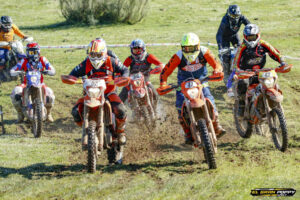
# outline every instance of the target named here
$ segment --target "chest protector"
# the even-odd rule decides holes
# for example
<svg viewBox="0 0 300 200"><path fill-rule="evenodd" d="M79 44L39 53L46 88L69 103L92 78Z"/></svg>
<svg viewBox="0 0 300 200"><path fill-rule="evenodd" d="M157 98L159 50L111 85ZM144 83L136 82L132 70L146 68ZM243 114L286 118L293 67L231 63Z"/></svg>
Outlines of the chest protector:
<svg viewBox="0 0 300 200"><path fill-rule="evenodd" d="M200 52L198 56L193 64L189 63L186 58L182 55L182 51L179 51L177 54L181 60L180 64L178 66L178 81L181 82L186 79L189 78L203 79L207 76L207 72L206 63L207 63L206 59L205 59L202 51L200 49Z"/></svg>
<svg viewBox="0 0 300 200"><path fill-rule="evenodd" d="M259 44L254 48L246 48L243 53L241 60L241 69L253 69L251 68L255 65L259 65L261 69L262 68L263 68L266 62L266 52L264 48Z"/></svg>
<svg viewBox="0 0 300 200"><path fill-rule="evenodd" d="M106 77L105 80L105 81L109 81L108 82L113 80L113 73L114 71L110 56L107 59L99 69L95 69L92 65L89 59L87 59L86 64L86 74L88 78L95 78ZM105 91L105 95L106 94L113 91L115 89L115 85L107 85L107 87Z"/></svg>
<svg viewBox="0 0 300 200"><path fill-rule="evenodd" d="M143 73L147 71L149 71L150 67L151 67L151 63L148 62L147 59L149 55L148 53L142 61L136 61L131 55L130 57L132 61L130 65L130 74L139 72L143 72ZM144 75L146 75L145 73Z"/></svg>

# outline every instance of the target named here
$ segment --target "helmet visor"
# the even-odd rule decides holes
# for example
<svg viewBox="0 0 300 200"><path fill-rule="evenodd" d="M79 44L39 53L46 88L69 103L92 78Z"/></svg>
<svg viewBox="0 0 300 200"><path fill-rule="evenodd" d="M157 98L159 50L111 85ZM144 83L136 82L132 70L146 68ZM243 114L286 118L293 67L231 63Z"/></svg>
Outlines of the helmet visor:
<svg viewBox="0 0 300 200"><path fill-rule="evenodd" d="M238 14L234 14L228 13L229 17L233 18L234 19L239 19L240 15Z"/></svg>
<svg viewBox="0 0 300 200"><path fill-rule="evenodd" d="M258 36L256 35L248 35L250 36L246 36L247 41L256 41L256 40Z"/></svg>
<svg viewBox="0 0 300 200"><path fill-rule="evenodd" d="M194 53L195 51L199 51L199 45L196 45L192 46L182 46L182 51L185 53Z"/></svg>
<svg viewBox="0 0 300 200"><path fill-rule="evenodd" d="M30 57L31 56L38 54L38 50L28 50L27 53Z"/></svg>
<svg viewBox="0 0 300 200"><path fill-rule="evenodd" d="M101 57L105 56L105 52L90 52L89 55L91 58L103 58Z"/></svg>
<svg viewBox="0 0 300 200"><path fill-rule="evenodd" d="M143 53L143 48L137 47L136 47L132 49L132 53L136 55L139 55Z"/></svg>

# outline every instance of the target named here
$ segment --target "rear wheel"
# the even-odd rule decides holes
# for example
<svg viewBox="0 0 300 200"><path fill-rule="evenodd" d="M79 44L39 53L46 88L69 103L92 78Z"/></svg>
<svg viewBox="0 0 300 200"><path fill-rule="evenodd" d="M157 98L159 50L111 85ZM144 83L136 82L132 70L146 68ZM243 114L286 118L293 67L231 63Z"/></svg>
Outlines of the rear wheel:
<svg viewBox="0 0 300 200"><path fill-rule="evenodd" d="M237 131L242 138L250 138L252 134L253 128L253 124L252 124L247 120L246 120L242 117L240 117L238 113L239 105L239 101L237 100L235 100L233 111L234 115L234 118L235 124Z"/></svg>
<svg viewBox="0 0 300 200"><path fill-rule="evenodd" d="M209 136L208 130L207 129L206 122L204 119L200 119L198 122L198 129L200 133L201 141L202 139L203 149L204 155L208 164L210 170L211 169L216 169L217 167L216 160L214 155L213 144Z"/></svg>
<svg viewBox="0 0 300 200"><path fill-rule="evenodd" d="M283 152L286 151L288 144L288 135L285 117L281 109L275 108L271 110L271 117L273 122L273 126L270 131L271 131L272 135L273 141L277 149Z"/></svg>
<svg viewBox="0 0 300 200"><path fill-rule="evenodd" d="M94 121L89 121L88 132L88 160L87 164L88 172L91 173L95 173L96 171L97 154L96 137L96 122Z"/></svg>
<svg viewBox="0 0 300 200"><path fill-rule="evenodd" d="M42 115L42 103L39 101L37 99L33 105L33 111L32 128L33 134L35 138L37 138L41 137L42 133L43 116Z"/></svg>

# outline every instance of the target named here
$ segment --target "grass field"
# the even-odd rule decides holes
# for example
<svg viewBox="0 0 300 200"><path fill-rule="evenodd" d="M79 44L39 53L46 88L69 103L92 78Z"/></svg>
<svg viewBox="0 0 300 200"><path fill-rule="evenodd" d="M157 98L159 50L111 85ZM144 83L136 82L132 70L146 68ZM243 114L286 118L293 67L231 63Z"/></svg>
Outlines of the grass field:
<svg viewBox="0 0 300 200"><path fill-rule="evenodd" d="M56 77L45 77L46 84L53 89L56 96L55 106L53 111L54 123L45 125L43 135L40 139L34 139L29 128L22 124L15 124L16 114L9 97L17 82L11 82L0 85L0 103L4 108L7 134L0 136L0 199L261 199L250 196L251 189L260 188L290 187L298 190L295 196L287 199L300 199L300 110L300 61L286 60L295 66L290 74L279 75L280 85L284 93L284 106L290 140L287 152L282 153L275 149L270 138L265 138L255 135L247 140L241 139L234 128L232 112L232 102L226 97L225 88L222 83L211 83L211 90L214 94L222 123L229 133L219 141L217 158L218 170L208 170L201 153L183 144L183 137L179 133L175 103L175 93L162 97L160 111L166 114L159 120L160 126L150 134L146 134L131 123L127 124L128 143L126 148L124 166L107 166L106 156L102 156L97 166L97 174L88 174L85 168L86 160L85 153L81 151L80 139L82 130L74 125L70 112L73 105L81 95L82 87L62 84L60 75L67 74L86 57L85 50L75 50L67 51L60 49L42 50L42 54L47 57L56 69ZM119 24L107 24L91 26L66 24L60 13L57 0L14 0L8 1L0 0L1 15L10 15L22 31L32 36L42 45L86 44L96 37L102 36L109 44L128 44L137 37L142 38L146 43L179 42L185 32L194 32L198 34L202 43L216 43L215 36L221 19L229 4L238 2L243 12L251 22L256 23L261 29L261 37L276 47L284 55L300 57L300 2L296 0L272 0L228 1L164 0L152 0L147 18L135 25ZM147 51L157 56L165 64L180 47L171 46L169 47L149 47ZM115 53L123 60L130 54L129 48L114 48ZM155 86L158 86L158 77L154 75L151 79ZM176 75L174 71L168 82L175 82ZM268 65L274 67L278 65L269 58ZM211 45L210 49L217 55L217 49ZM271 199L285 199L283 198L267 198Z"/></svg>

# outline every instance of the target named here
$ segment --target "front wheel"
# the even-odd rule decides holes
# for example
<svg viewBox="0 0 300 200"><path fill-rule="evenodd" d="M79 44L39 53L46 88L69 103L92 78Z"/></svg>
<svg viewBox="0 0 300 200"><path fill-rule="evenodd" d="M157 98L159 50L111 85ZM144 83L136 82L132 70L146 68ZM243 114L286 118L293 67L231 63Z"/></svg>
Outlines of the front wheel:
<svg viewBox="0 0 300 200"><path fill-rule="evenodd" d="M273 108L271 112L271 118L273 126L270 130L272 134L273 141L277 149L283 152L286 151L288 144L288 135L285 117L281 109L277 108Z"/></svg>
<svg viewBox="0 0 300 200"><path fill-rule="evenodd" d="M35 101L34 105L33 106L33 111L32 128L33 134L35 138L40 138L42 134L42 126L43 122L42 109L42 103L39 101Z"/></svg>
<svg viewBox="0 0 300 200"><path fill-rule="evenodd" d="M88 133L88 155L87 164L88 172L91 173L95 173L96 171L97 153L96 136L96 122L94 121L89 121L88 130L87 129Z"/></svg>
<svg viewBox="0 0 300 200"><path fill-rule="evenodd" d="M206 122L204 119L200 119L198 122L198 129L200 133L200 136L202 141L203 147L203 151L207 162L209 167L209 169L215 169L217 168L216 159L215 159L212 140L210 139L206 124Z"/></svg>
<svg viewBox="0 0 300 200"><path fill-rule="evenodd" d="M237 131L242 138L250 138L252 134L253 130L253 124L252 124L247 120L244 119L244 117L239 116L238 112L239 106L239 101L237 100L235 100L233 111L234 116L234 120L236 128Z"/></svg>

